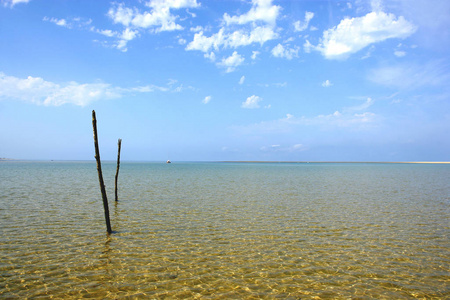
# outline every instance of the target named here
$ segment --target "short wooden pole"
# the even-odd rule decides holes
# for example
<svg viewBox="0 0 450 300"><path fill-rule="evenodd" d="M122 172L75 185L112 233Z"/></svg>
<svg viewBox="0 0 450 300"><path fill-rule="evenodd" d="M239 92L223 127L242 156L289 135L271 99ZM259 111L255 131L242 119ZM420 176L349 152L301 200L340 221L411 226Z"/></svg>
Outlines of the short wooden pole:
<svg viewBox="0 0 450 300"><path fill-rule="evenodd" d="M120 138L118 141L118 151L117 162L117 166L115 178L115 201L118 201L118 179L120 163L120 158L121 144L122 140Z"/></svg>
<svg viewBox="0 0 450 300"><path fill-rule="evenodd" d="M93 109L92 114L93 133L94 137L95 155L95 156L97 164L97 168L99 180L100 188L101 191L104 208L105 219L106 223L107 231L109 234L113 232L112 231L110 221L108 202L104 183L102 173L100 156L98 144L97 129L97 123L96 119L95 110L94 111Z"/></svg>

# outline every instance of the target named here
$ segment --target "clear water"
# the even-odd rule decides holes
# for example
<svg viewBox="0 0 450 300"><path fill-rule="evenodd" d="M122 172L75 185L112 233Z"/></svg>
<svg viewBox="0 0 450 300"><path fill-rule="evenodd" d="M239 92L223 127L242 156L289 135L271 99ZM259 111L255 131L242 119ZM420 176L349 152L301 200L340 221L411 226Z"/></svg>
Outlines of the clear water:
<svg viewBox="0 0 450 300"><path fill-rule="evenodd" d="M115 163L103 163L103 171L108 194L113 234L107 236L95 162L0 162L0 298L16 299L33 298L100 298L104 299L135 298L267 299L364 298L393 299L425 298L450 299L450 180L450 165L394 164L284 164L216 163L122 163L119 176L119 203L114 202L114 187Z"/></svg>

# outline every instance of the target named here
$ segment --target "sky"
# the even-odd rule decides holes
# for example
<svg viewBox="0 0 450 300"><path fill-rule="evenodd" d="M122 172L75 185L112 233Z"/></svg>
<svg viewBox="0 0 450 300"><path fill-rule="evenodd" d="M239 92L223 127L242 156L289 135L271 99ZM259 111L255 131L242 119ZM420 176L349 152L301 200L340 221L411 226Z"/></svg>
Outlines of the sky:
<svg viewBox="0 0 450 300"><path fill-rule="evenodd" d="M222 0L129 0L125 1L59 0L0 0L0 158L47 160L94 160L92 110L96 111L101 159L114 161L117 156L117 140L122 139L121 159L131 161L224 161L232 160L279 161L450 161L450 1L446 0Z"/></svg>

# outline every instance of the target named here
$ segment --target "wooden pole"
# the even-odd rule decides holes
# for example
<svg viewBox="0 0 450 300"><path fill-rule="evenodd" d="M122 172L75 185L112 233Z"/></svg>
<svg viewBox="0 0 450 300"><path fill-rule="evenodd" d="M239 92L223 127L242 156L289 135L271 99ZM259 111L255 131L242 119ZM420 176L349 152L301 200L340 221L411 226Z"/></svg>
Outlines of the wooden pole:
<svg viewBox="0 0 450 300"><path fill-rule="evenodd" d="M107 230L108 234L112 233L109 214L109 210L107 196L102 174L101 163L99 149L98 145L97 128L97 123L96 119L95 110L93 110L92 113L93 135L94 135L95 155L96 160L97 164L97 168L99 180L100 188L101 191L104 208L105 218Z"/></svg>
<svg viewBox="0 0 450 300"><path fill-rule="evenodd" d="M118 184L118 179L120 163L120 158L121 144L122 140L120 139L118 139L118 151L117 162L117 166L115 178L115 201L118 201L118 187L117 182Z"/></svg>

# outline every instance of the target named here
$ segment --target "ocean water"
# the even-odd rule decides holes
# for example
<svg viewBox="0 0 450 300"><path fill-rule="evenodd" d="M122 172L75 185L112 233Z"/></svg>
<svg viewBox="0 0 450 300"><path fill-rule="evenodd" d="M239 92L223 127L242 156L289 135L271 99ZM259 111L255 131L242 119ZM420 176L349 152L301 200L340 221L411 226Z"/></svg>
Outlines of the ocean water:
<svg viewBox="0 0 450 300"><path fill-rule="evenodd" d="M114 201L114 178L116 166L114 162L103 163L103 174L107 189L113 234L107 235L95 162L35 162L1 161L0 169L0 298L11 299L41 298L158 299L188 298L199 299L351 299L450 299L450 165L411 164L267 163L140 163L122 162L119 177L119 202Z"/></svg>

